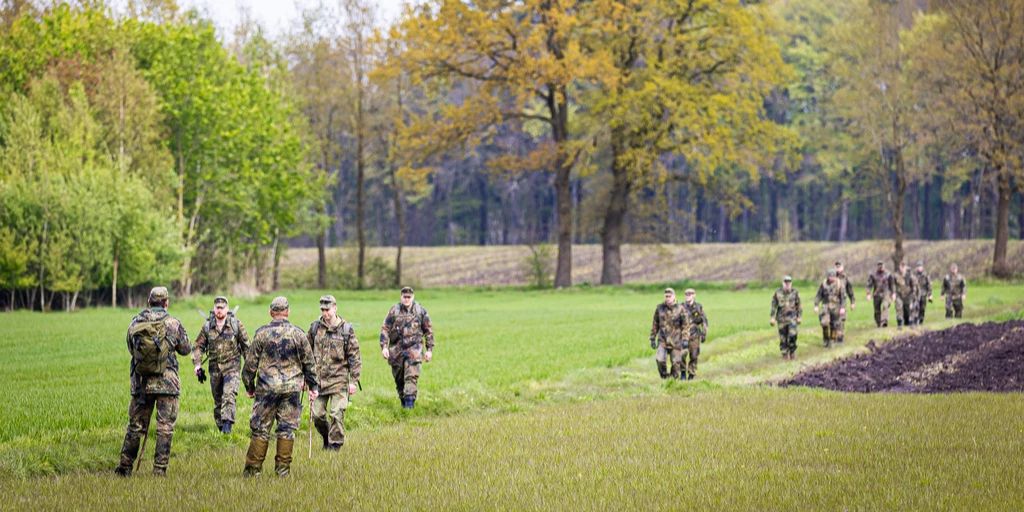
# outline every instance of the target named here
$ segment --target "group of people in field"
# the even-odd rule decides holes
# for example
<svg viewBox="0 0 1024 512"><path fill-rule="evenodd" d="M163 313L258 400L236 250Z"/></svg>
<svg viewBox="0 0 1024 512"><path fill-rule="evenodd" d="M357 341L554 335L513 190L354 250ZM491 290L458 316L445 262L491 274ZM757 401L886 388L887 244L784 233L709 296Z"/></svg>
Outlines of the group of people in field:
<svg viewBox="0 0 1024 512"><path fill-rule="evenodd" d="M289 476L295 437L300 422L304 391L308 391L312 423L322 439L323 450L338 451L344 443L344 413L352 396L360 390L361 360L359 343L352 324L338 315L336 298L327 294L319 299L320 315L305 331L289 322L290 306L286 297L275 297L269 307L270 322L256 330L251 343L243 323L229 310L227 297L216 296L213 309L192 346L181 322L168 313L169 294L165 286L151 289L147 307L132 320L127 332L127 347L131 355L129 421L116 474L128 477L141 461L151 417L155 409L157 420L153 474L166 476L181 390L176 354L192 356L195 374L201 383L209 379L214 403L213 418L220 432L230 434L235 421L236 397L242 384L253 403L249 425L251 434L242 475L259 476L269 448L272 427L276 438L275 474ZM382 356L389 362L400 402L405 409L415 408L421 364L432 360L434 345L432 323L426 310L414 298L413 288L403 287L400 301L389 309L381 328L379 341ZM205 356L210 373L202 365Z"/></svg>
<svg viewBox="0 0 1024 512"><path fill-rule="evenodd" d="M701 305L693 301L696 293L691 289L686 290L686 302L677 305L674 289L668 287L664 292L664 301L656 306L650 337L651 348L656 350L655 359L660 376L664 379L673 378L690 379L694 377L701 344L706 341L707 321ZM866 298L873 303L875 324L879 328L888 326L889 311L894 305L898 327L920 325L924 320L927 306L933 299L931 280L922 261L918 261L914 269L909 268L905 261L901 261L897 272L888 272L883 261L878 261L875 271L869 274L867 281ZM819 285L814 298L814 309L822 329L823 342L826 348L843 343L847 310L855 308L855 292L841 261L836 261ZM794 288L792 276L783 276L781 286L773 292L771 301L770 324L778 329L780 351L784 360L793 360L797 349L798 327L802 322L803 311L799 292ZM966 297L966 280L959 272L957 264L953 263L943 280L941 294L945 298L946 318L961 318ZM702 323L690 311L695 303ZM672 362L671 369L666 365L670 357Z"/></svg>

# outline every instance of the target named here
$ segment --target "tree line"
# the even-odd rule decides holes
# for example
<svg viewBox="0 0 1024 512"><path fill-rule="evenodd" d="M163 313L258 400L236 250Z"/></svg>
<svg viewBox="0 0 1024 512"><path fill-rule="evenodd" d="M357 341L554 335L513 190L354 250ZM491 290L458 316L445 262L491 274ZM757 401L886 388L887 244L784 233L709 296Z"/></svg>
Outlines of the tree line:
<svg viewBox="0 0 1024 512"><path fill-rule="evenodd" d="M367 245L398 246L391 277L401 283L402 245L556 243L555 287L572 284L572 244L602 244L602 284L620 284L622 243L893 239L896 261L906 237L928 239L993 237L993 275L1007 275L1007 240L1024 232L1024 1L818 0L742 0L428 1L409 7L395 23L383 28L369 0L343 0L311 6L281 37L269 38L261 26L245 18L230 34L218 34L210 21L169 1L132 1L116 10L99 2L54 5L5 0L0 11L0 286L7 307L74 308L83 293L88 303L129 301L148 284L173 282L181 294L217 290L242 280L266 290L277 287L279 262L288 245L318 246L318 284L327 284L329 246L353 246L356 287L382 285L367 278Z"/></svg>

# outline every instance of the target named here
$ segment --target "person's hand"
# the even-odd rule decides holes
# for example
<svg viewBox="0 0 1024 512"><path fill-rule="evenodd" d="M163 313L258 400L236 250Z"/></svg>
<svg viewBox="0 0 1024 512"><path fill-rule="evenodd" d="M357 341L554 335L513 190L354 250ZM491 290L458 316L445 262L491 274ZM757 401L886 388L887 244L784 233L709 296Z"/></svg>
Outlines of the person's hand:
<svg viewBox="0 0 1024 512"><path fill-rule="evenodd" d="M429 351L429 350L424 353L424 358L426 362L431 362L432 358L432 351Z"/></svg>
<svg viewBox="0 0 1024 512"><path fill-rule="evenodd" d="M841 315L845 315L846 313L846 312L845 308L840 308L839 313Z"/></svg>
<svg viewBox="0 0 1024 512"><path fill-rule="evenodd" d="M851 310L855 309L855 303L851 303L850 308Z"/></svg>
<svg viewBox="0 0 1024 512"><path fill-rule="evenodd" d="M316 400L320 393L316 390L310 390L309 393L310 400Z"/></svg>
<svg viewBox="0 0 1024 512"><path fill-rule="evenodd" d="M199 377L202 369L201 365L196 365L194 369L194 374L198 377Z"/></svg>
<svg viewBox="0 0 1024 512"><path fill-rule="evenodd" d="M655 349L657 345L654 337L651 337L650 340L649 339L651 349Z"/></svg>
<svg viewBox="0 0 1024 512"><path fill-rule="evenodd" d="M963 300L967 298L967 296L966 292L962 294L961 299Z"/></svg>
<svg viewBox="0 0 1024 512"><path fill-rule="evenodd" d="M931 303L933 302L933 296L930 295L928 298L928 302Z"/></svg>
<svg viewBox="0 0 1024 512"><path fill-rule="evenodd" d="M813 309L815 313L818 313L819 312L819 308L820 307L816 306L815 305Z"/></svg>
<svg viewBox="0 0 1024 512"><path fill-rule="evenodd" d="M255 397L255 392L253 391L247 391L247 396L251 399Z"/></svg>
<svg viewBox="0 0 1024 512"><path fill-rule="evenodd" d="M770 324L771 326L775 326L776 324L776 320L775 318L771 318L770 320Z"/></svg>
<svg viewBox="0 0 1024 512"><path fill-rule="evenodd" d="M798 317L796 320L796 322L798 325L802 323L802 317Z"/></svg>
<svg viewBox="0 0 1024 512"><path fill-rule="evenodd" d="M386 347L384 347L381 352L384 359L389 359L390 353L388 348Z"/></svg>
<svg viewBox="0 0 1024 512"><path fill-rule="evenodd" d="M349 383L348 388L348 392L349 396L352 396L356 394L358 390L358 388L357 384L353 383Z"/></svg>
<svg viewBox="0 0 1024 512"><path fill-rule="evenodd" d="M866 300L871 300L871 295L872 294L868 293L866 295Z"/></svg>

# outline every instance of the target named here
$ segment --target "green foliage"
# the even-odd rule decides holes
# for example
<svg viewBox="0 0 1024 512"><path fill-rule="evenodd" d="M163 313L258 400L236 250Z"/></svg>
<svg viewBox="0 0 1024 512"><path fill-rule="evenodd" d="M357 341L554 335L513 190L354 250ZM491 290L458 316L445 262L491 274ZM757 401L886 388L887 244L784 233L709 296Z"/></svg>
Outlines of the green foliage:
<svg viewBox="0 0 1024 512"><path fill-rule="evenodd" d="M550 287L552 283L552 278L554 262L554 254L551 246L547 244L537 245L528 245L529 253L523 261L522 267L530 286L541 289Z"/></svg>
<svg viewBox="0 0 1024 512"><path fill-rule="evenodd" d="M359 289L356 269L357 261L357 253L353 250L343 250L337 257L328 259L325 286L329 289L354 290ZM369 289L390 289L394 287L396 269L381 256L369 256L365 262L365 273L363 287ZM308 265L300 267L285 267L282 271L280 286L284 288L297 289L312 289L317 287L317 270L315 266Z"/></svg>

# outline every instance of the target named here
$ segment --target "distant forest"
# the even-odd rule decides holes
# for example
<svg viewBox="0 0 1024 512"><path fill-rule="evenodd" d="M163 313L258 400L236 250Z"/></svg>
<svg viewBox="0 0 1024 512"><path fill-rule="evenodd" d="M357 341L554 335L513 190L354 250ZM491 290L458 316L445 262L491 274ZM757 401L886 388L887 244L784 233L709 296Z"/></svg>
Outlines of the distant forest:
<svg viewBox="0 0 1024 512"><path fill-rule="evenodd" d="M153 283L172 284L180 295L225 289L226 283L249 282L262 291L278 288L281 257L289 247L319 247L318 284L328 283L327 247L354 247L352 287L377 286L366 269L385 265L394 282L402 282L401 246L553 244L555 287L572 284L572 243L602 245L601 284L621 284L623 243L843 241L892 239L892 260L902 259L905 239L994 238L991 274L1008 277L1007 241L1024 235L1024 0L767 0L428 1L415 3L391 26L381 26L371 0L341 0L308 6L287 32L273 38L249 18L222 34L196 11L183 10L172 0L134 0L122 3L1 1L0 6L0 292L7 307L74 308L82 295L87 303L131 301ZM368 261L367 246L399 246L393 261Z"/></svg>

